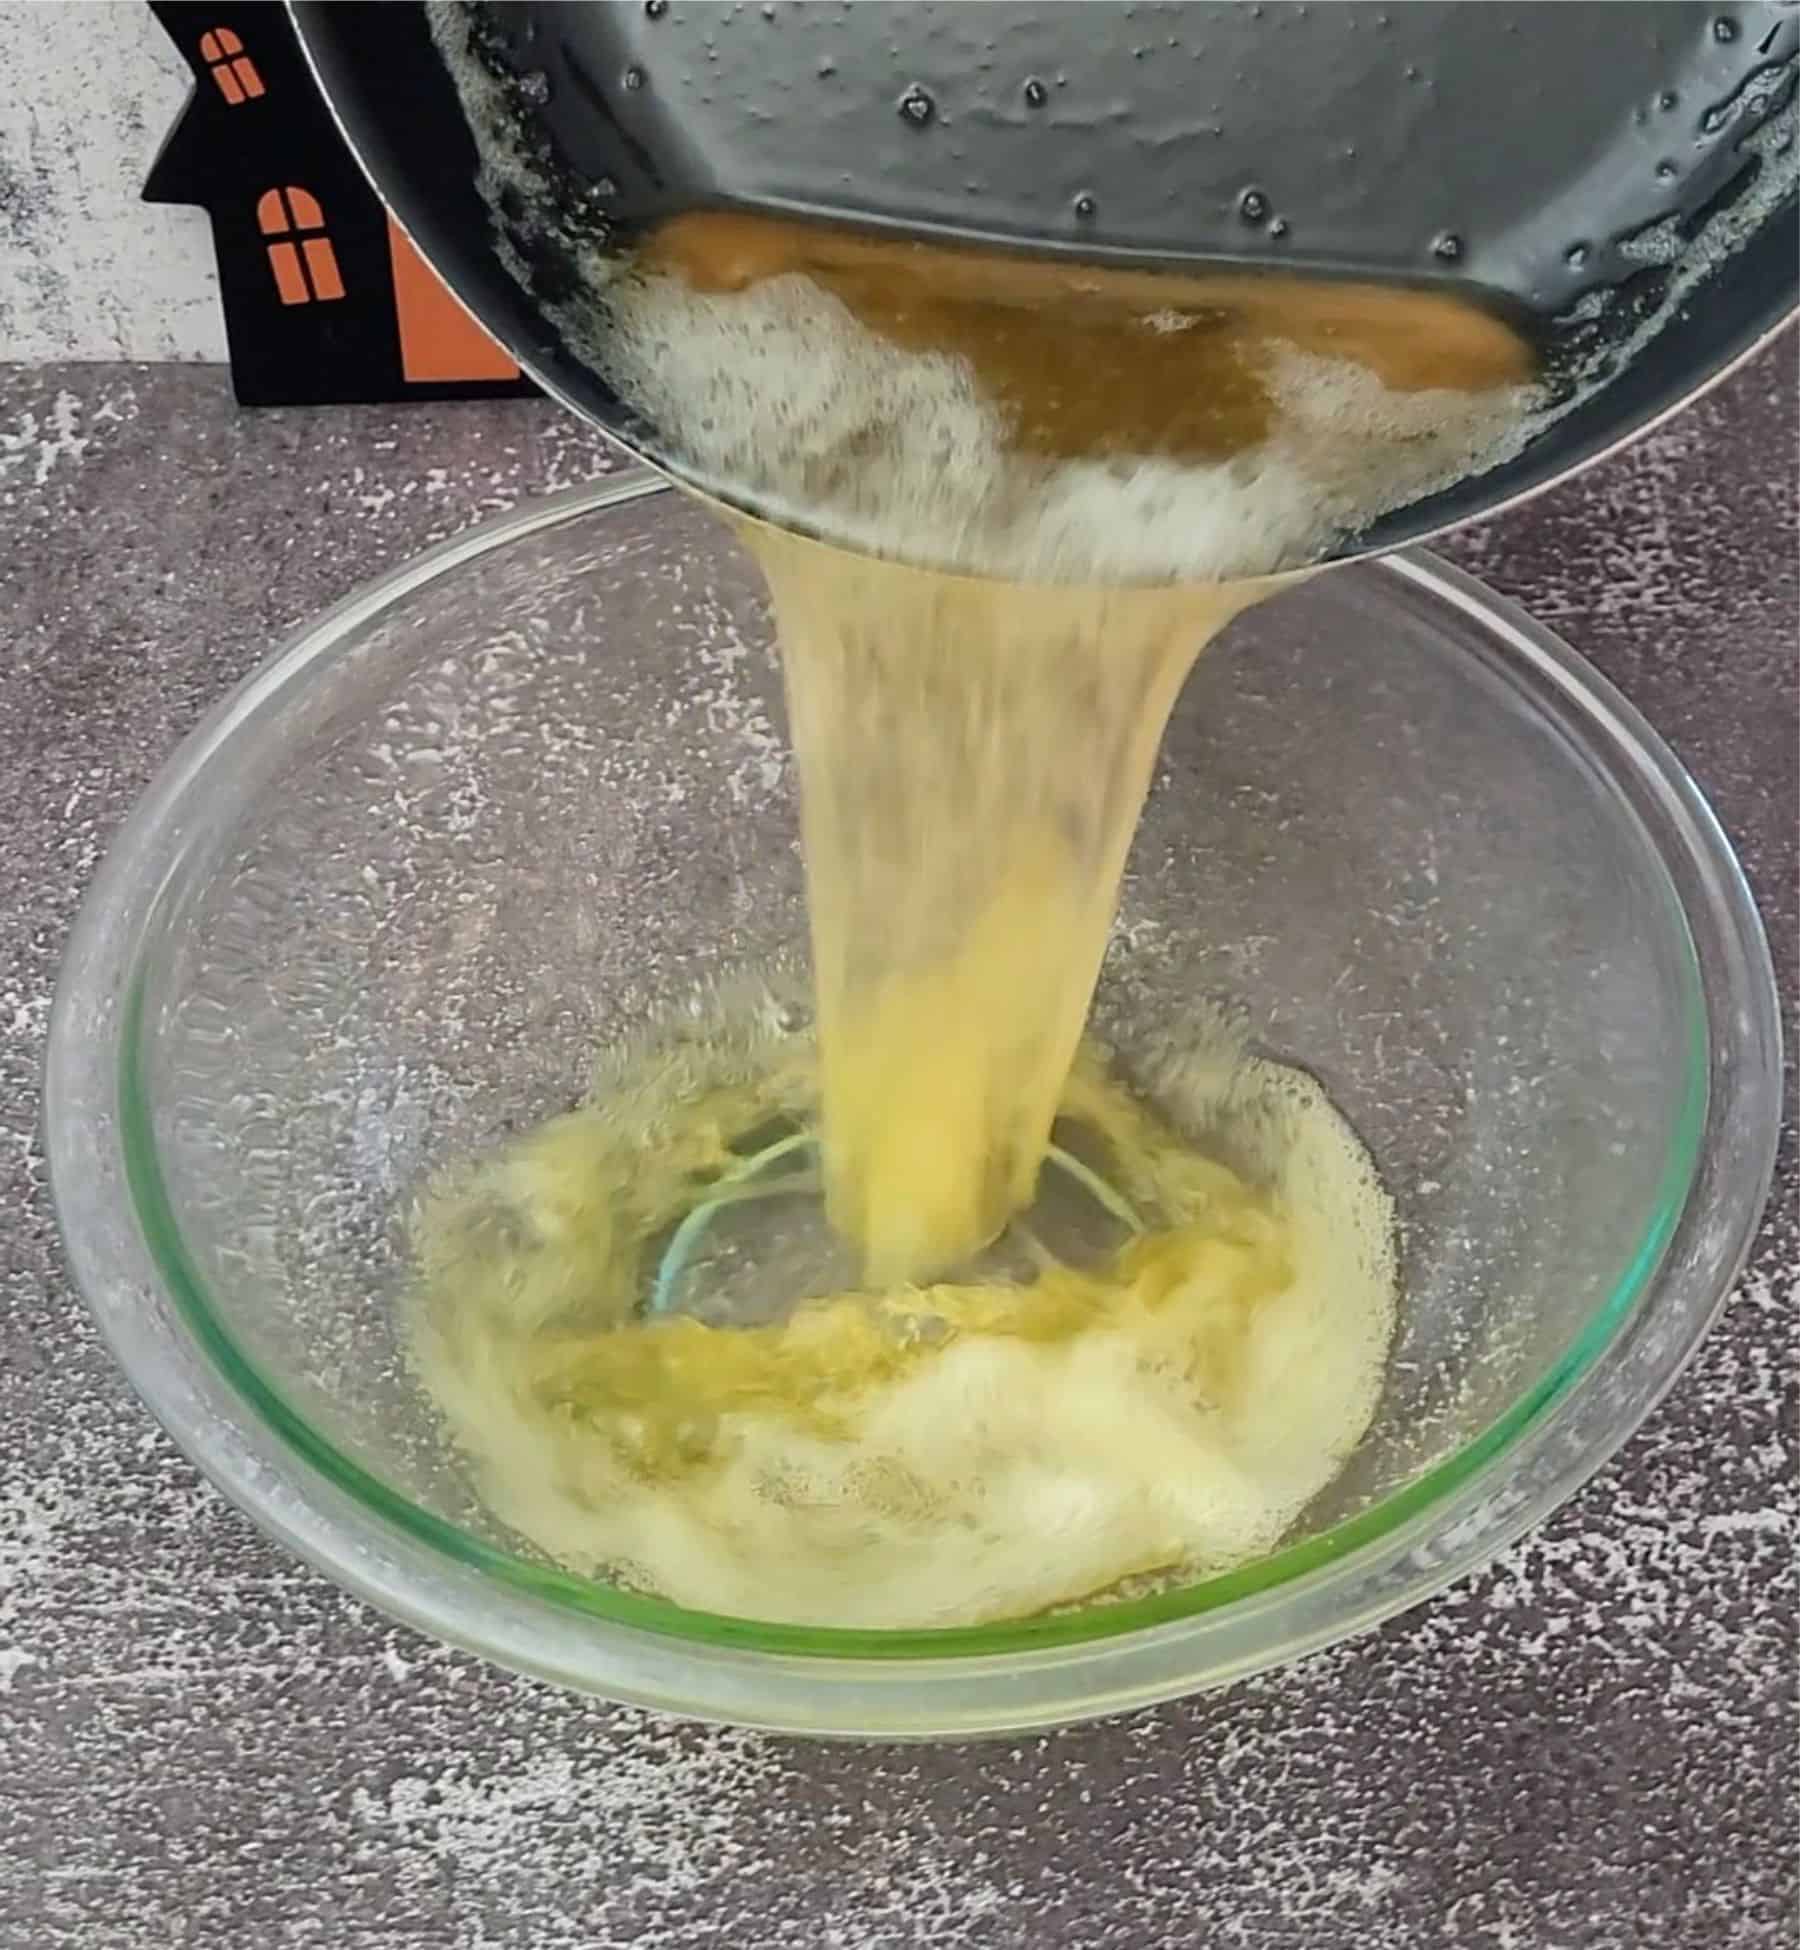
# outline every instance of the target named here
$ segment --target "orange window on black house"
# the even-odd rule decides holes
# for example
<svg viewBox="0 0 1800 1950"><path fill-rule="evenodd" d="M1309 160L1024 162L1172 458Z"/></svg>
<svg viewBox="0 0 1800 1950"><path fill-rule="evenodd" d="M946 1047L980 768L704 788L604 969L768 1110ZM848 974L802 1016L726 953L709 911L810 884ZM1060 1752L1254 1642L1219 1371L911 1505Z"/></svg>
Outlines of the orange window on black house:
<svg viewBox="0 0 1800 1950"><path fill-rule="evenodd" d="M220 27L202 34L199 44L200 54L226 102L233 107L265 94L264 84L240 37L230 28Z"/></svg>
<svg viewBox="0 0 1800 1950"><path fill-rule="evenodd" d="M319 201L303 188L291 186L266 191L256 205L258 227L266 239L269 261L282 305L296 305L342 299L346 295L333 247L325 231L324 216Z"/></svg>

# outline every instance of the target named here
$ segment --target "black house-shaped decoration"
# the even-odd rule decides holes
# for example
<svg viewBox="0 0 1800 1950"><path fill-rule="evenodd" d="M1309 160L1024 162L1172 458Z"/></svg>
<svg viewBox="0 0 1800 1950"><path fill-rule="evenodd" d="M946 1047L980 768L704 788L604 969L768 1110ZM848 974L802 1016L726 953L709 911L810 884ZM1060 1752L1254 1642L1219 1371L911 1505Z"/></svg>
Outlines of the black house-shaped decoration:
<svg viewBox="0 0 1800 1950"><path fill-rule="evenodd" d="M205 0L149 0L153 11L195 73L196 86L151 169L143 194L146 201L200 205L210 216L236 397L251 406L533 395L537 389L452 297L391 220L344 142L309 72L283 7L262 0L216 5Z"/></svg>

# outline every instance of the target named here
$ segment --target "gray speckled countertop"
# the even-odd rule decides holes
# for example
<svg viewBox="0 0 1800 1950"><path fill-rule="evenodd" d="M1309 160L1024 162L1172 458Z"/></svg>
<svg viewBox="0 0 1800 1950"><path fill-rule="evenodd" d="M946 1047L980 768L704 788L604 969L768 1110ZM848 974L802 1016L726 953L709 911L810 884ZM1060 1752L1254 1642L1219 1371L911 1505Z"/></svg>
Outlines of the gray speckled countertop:
<svg viewBox="0 0 1800 1950"><path fill-rule="evenodd" d="M557 1694L395 1628L279 1552L212 1493L141 1411L93 1333L61 1267L37 1138L37 1070L65 928L109 835L182 732L292 624L469 519L606 467L591 436L540 404L241 414L211 368L0 369L0 1617L0 1950L264 1950L613 1950L1212 1950L1770 1950L1800 1943L1794 1841L1796 1156L1789 1132L1774 1209L1728 1316L1654 1420L1567 1510L1483 1576L1359 1641L1224 1694L1021 1745L906 1751L829 1748L674 1724ZM1657 435L1524 510L1457 539L1449 552L1563 632L1636 698L1697 774L1744 855L1794 996L1796 805L1795 343L1792 336Z"/></svg>

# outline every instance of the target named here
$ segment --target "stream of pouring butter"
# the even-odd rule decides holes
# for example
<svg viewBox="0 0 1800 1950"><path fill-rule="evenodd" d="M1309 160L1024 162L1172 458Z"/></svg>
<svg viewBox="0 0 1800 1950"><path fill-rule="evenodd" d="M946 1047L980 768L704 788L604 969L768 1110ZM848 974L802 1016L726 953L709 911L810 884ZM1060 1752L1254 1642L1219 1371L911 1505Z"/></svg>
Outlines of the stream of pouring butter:
<svg viewBox="0 0 1800 1950"><path fill-rule="evenodd" d="M827 1209L832 1222L862 1249L864 1280L877 1290L930 1280L971 1259L1031 1200L1105 951L1121 875L1175 694L1207 639L1263 592L1263 584L1114 590L1017 585L928 572L760 527L745 531L772 590L799 775L821 1069Z"/></svg>
<svg viewBox="0 0 1800 1950"><path fill-rule="evenodd" d="M496 1516L564 1564L722 1613L807 1624L949 1625L1021 1615L1151 1577L1216 1571L1272 1547L1355 1445L1373 1412L1396 1301L1392 1209L1367 1154L1310 1078L1252 1056L1198 1010L1180 1046L1133 1054L1143 1095L1083 1033L1129 847L1172 701L1206 641L1344 531L1496 457L1523 416L1529 355L1503 325L1453 299L1340 285L1108 272L710 214L668 224L613 281L605 320L566 319L616 386L662 427L690 480L764 519L739 521L771 588L798 768L817 1029L767 991L713 998L673 1036L608 1053L583 1106L436 1187L417 1223L416 1357ZM682 1242L693 1226L795 1208L811 1176L755 1178L802 1145L821 1160L828 1217L854 1257L783 1257L784 1219L763 1234L751 1312L717 1311L731 1269ZM1046 1152L1059 1118L1088 1150L1111 1235L1059 1255L1039 1235ZM1033 1278L983 1252L1001 1234L1031 1249Z"/></svg>

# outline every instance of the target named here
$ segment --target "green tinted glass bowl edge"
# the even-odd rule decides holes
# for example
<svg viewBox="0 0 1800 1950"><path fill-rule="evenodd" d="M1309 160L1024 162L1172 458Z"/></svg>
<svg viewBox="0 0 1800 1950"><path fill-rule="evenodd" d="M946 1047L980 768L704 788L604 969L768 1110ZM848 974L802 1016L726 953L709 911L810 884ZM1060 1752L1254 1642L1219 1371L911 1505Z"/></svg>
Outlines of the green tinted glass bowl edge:
<svg viewBox="0 0 1800 1950"><path fill-rule="evenodd" d="M210 1304L171 1214L138 1080L141 990L134 945L180 862L200 779L241 729L372 617L419 586L532 530L668 488L643 476L574 490L488 522L406 564L310 623L214 710L168 763L118 836L80 912L57 989L46 1069L46 1129L52 1191L72 1269L99 1326L146 1405L214 1484L276 1538L357 1594L434 1635L558 1683L645 1705L793 1731L904 1737L1014 1731L1105 1713L1236 1679L1363 1630L1479 1566L1574 1493L1652 1409L1723 1304L1754 1234L1772 1173L1780 1107L1779 1022L1773 973L1752 898L1715 818L1672 754L1628 703L1565 645L1459 572L1421 553L1347 572L1409 579L1504 645L1511 678L1553 716L1629 806L1667 872L1690 957L1683 1103L1650 1225L1608 1296L1560 1361L1480 1435L1369 1510L1253 1564L1152 1598L1020 1624L903 1634L777 1627L690 1611L598 1585L495 1549L395 1493L327 1442L244 1357Z"/></svg>

